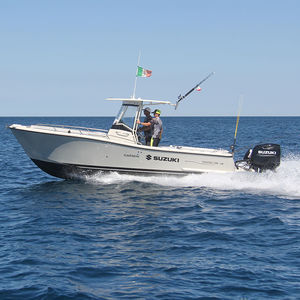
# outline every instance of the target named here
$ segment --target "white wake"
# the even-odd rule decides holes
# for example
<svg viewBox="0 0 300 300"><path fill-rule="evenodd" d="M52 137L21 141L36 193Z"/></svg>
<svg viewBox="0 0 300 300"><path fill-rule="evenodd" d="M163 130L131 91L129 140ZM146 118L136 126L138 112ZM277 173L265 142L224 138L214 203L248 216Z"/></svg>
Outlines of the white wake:
<svg viewBox="0 0 300 300"><path fill-rule="evenodd" d="M151 176L125 175L116 173L104 174L98 174L88 178L87 181L94 184L125 184L128 182L138 182L154 184L179 188L192 187L207 188L218 191L237 191L254 194L269 194L281 197L296 198L300 198L300 156L295 156L291 155L282 159L281 163L275 172L269 171L262 173L243 172L225 173L220 174L216 173L206 173L197 175L193 174L181 177L167 176Z"/></svg>

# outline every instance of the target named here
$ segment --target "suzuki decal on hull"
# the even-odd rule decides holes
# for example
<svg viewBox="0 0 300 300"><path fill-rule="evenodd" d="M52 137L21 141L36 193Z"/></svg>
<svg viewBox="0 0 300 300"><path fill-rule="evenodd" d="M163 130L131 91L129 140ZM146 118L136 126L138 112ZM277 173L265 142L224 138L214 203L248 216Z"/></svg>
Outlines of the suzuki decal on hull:
<svg viewBox="0 0 300 300"><path fill-rule="evenodd" d="M146 158L147 160L151 160L152 159L158 161L162 161L175 162L179 163L179 158L169 157L157 156L153 156L153 159L151 155L147 155Z"/></svg>

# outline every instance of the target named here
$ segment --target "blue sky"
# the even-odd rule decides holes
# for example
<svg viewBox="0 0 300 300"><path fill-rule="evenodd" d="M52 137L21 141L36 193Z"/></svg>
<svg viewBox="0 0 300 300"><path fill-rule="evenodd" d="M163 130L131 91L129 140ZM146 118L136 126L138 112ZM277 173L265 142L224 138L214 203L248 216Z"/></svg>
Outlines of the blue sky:
<svg viewBox="0 0 300 300"><path fill-rule="evenodd" d="M138 78L136 95L143 98L175 101L178 95L187 91L213 70L216 74L203 84L201 92L195 92L180 105L177 111L170 107L162 107L162 115L179 116L231 116L237 114L239 98L243 95L242 115L283 115L300 116L299 80L300 76L300 1L256 0L249 1L237 0L160 1L68 0L35 1L31 0L0 0L0 116L114 116L118 110L118 103L103 101L108 97L131 97L133 90L138 54L141 50L141 66L153 71L151 78Z"/></svg>

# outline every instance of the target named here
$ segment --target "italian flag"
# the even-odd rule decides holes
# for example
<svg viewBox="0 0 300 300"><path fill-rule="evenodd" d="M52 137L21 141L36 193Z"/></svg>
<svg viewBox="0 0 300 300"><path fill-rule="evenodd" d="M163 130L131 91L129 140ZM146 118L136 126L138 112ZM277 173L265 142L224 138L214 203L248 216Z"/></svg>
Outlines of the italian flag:
<svg viewBox="0 0 300 300"><path fill-rule="evenodd" d="M137 70L136 76L139 77L150 77L152 75L152 71L151 70L147 70L139 66L138 65Z"/></svg>

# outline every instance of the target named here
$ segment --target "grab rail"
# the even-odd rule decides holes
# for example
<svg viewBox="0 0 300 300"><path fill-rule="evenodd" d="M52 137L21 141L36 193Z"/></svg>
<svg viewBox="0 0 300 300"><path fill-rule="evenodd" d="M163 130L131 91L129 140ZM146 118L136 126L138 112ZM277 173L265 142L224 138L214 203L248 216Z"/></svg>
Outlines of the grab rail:
<svg viewBox="0 0 300 300"><path fill-rule="evenodd" d="M58 131L55 129L59 128L67 130L75 130L79 131L80 134L84 134L81 132L84 131L90 134L97 133L102 133L107 134L108 132L108 130L94 128L90 128L78 126L65 125L49 124L36 124L33 126L49 127L54 131Z"/></svg>

